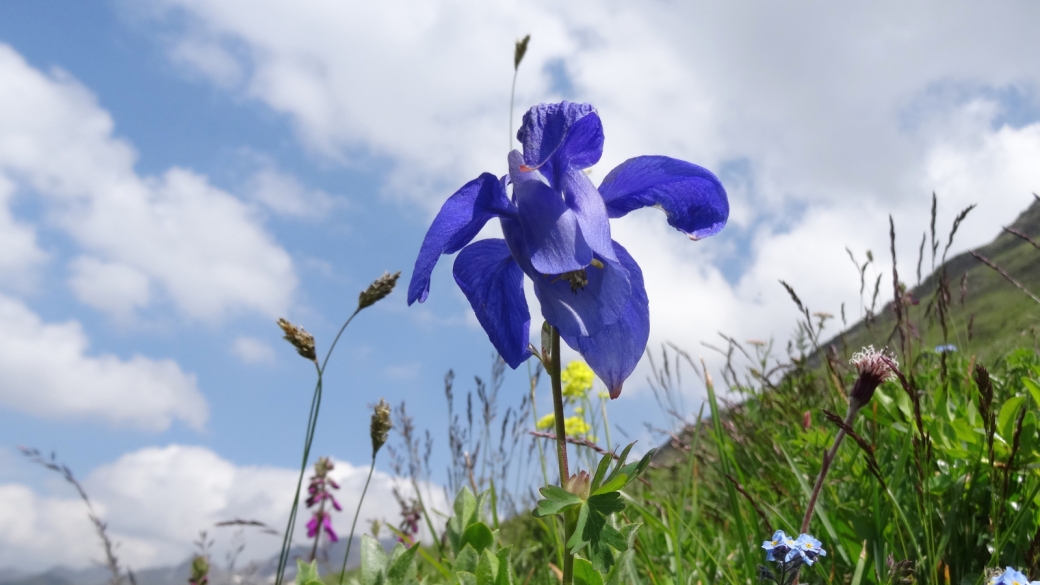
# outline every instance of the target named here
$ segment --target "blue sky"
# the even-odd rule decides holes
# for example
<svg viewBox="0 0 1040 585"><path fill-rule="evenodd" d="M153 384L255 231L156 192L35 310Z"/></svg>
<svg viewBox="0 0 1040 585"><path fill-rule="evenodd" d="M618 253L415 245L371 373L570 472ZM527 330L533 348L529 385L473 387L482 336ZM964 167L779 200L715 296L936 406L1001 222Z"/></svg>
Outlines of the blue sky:
<svg viewBox="0 0 1040 585"><path fill-rule="evenodd" d="M68 489L18 458L17 444L55 451L87 481L135 567L177 561L205 523L243 514L280 524L284 491L298 456L313 379L312 369L281 340L274 320L282 315L312 331L322 352L354 305L357 293L382 272L401 270L404 285L432 214L454 189L485 170L503 174L513 39L532 33L531 49L519 75L515 121L530 104L561 99L589 101L599 108L608 138L594 181L631 155L666 154L714 168L729 189L733 210L729 227L715 238L691 244L651 209L614 222L614 235L643 266L652 305L651 348L670 340L719 366L703 342L716 343L718 330L740 339L787 339L796 315L776 281L783 277L815 310L856 312L859 282L843 250L886 250L888 213L901 229L900 257L913 258L933 190L939 193L942 224L969 203L980 203L955 242L954 252L988 241L1040 191L1039 67L1027 3L953 14L937 5L878 4L849 11L808 3L782 8L739 3L694 9L665 2L557 7L539 3L397 2L370 4L317 0L295 3L193 0L75 3L48 1L0 4L0 324L9 331L0 346L0 506L33 512L0 519L0 566L84 565L97 556L85 519L48 522L81 512ZM329 369L316 449L340 461L346 492L352 489L368 458L368 404L406 400L418 426L436 437L434 471L447 465L442 375L454 368L458 395L489 372L492 350L452 280L449 258L436 271L429 302L407 309L402 290L358 317L338 347ZM612 420L648 444L643 422L665 425L646 386L644 363L611 407ZM395 518L386 458L367 516ZM508 375L501 400L515 404L525 386L524 372ZM165 502L168 516L148 516L156 500ZM687 404L694 408L701 389L690 383Z"/></svg>

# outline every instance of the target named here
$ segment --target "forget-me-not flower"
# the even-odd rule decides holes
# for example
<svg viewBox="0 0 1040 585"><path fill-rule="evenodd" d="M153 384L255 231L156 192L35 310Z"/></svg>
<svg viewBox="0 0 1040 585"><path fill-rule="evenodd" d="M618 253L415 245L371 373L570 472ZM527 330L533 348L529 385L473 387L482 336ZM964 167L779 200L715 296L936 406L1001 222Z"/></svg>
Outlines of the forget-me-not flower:
<svg viewBox="0 0 1040 585"><path fill-rule="evenodd" d="M795 541L793 549L789 552L785 560L790 561L795 555L800 556L803 561L810 566L815 562L818 556L826 556L826 552L822 547L822 543L811 535L802 533Z"/></svg>
<svg viewBox="0 0 1040 585"><path fill-rule="evenodd" d="M766 552L766 560L773 561L785 560L788 554L796 545L796 541L788 536L781 530L777 530L770 540L763 542L762 547Z"/></svg>
<svg viewBox="0 0 1040 585"><path fill-rule="evenodd" d="M1040 581L1031 581L1022 573L1007 566L1005 572L997 576L990 580L989 585L1040 585Z"/></svg>
<svg viewBox="0 0 1040 585"><path fill-rule="evenodd" d="M636 156L610 171L597 190L584 171L600 160L604 138L601 120L592 105L563 102L536 106L526 113L517 135L524 151L512 151L508 157L509 175L500 179L487 172L462 187L446 201L430 227L418 255L408 291L408 304L427 299L431 273L440 255L459 252L452 272L493 345L513 369L528 358L530 316L522 282L525 274L533 281L544 319L557 329L565 342L580 353L616 398L645 350L649 334L649 308L641 270L625 249L611 238L609 218L619 218L636 209L651 206L664 210L669 224L696 240L717 233L727 222L729 207L725 190L713 173L697 165L663 156ZM504 239L490 239L469 243L492 217L500 220Z"/></svg>

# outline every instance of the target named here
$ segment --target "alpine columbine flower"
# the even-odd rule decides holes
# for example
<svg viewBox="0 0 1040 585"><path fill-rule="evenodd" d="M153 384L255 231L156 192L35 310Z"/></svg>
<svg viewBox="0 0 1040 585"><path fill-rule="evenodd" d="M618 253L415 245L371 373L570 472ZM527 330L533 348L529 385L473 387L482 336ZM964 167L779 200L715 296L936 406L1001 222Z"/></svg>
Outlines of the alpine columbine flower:
<svg viewBox="0 0 1040 585"><path fill-rule="evenodd" d="M408 304L427 299L431 275L440 255L459 252L452 269L456 281L469 300L483 329L505 361L514 369L528 358L530 317L523 287L523 274L531 278L545 320L557 329L567 344L580 353L616 398L645 350L649 334L649 306L640 268L625 249L611 238L609 218L619 218L636 209L651 206L664 210L668 223L695 240L715 234L725 225L729 210L726 192L717 178L706 168L660 155L631 158L611 171L597 189L583 171L600 160L604 139L601 121L592 105L564 103L538 105L527 112L517 136L524 150L508 153L509 175L500 179L487 172L462 187L446 201L430 227L418 255L408 291ZM504 238L470 242L490 219L499 218Z"/></svg>

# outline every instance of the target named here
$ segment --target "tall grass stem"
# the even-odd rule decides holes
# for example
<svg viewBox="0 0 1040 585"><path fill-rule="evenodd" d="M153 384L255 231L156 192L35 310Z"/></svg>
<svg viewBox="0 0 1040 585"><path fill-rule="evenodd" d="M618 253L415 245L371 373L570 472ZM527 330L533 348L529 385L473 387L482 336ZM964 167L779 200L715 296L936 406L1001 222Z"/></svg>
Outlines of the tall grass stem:
<svg viewBox="0 0 1040 585"><path fill-rule="evenodd" d="M343 585L346 567L353 541L356 526L364 499L372 477L376 460L376 454L373 453L371 464L362 493L359 500L347 542L346 550L341 568L341 572L339 581L339 585Z"/></svg>
<svg viewBox="0 0 1040 585"><path fill-rule="evenodd" d="M284 578L284 571L288 562L288 558L291 547L292 533L298 513L300 495L303 481L307 467L321 402L323 383L323 374L334 349L345 330L363 307L359 306L348 318L341 327L330 345L320 366L316 364L318 380L315 387L307 428L301 466L292 506L280 554L276 575L275 585L282 585Z"/></svg>

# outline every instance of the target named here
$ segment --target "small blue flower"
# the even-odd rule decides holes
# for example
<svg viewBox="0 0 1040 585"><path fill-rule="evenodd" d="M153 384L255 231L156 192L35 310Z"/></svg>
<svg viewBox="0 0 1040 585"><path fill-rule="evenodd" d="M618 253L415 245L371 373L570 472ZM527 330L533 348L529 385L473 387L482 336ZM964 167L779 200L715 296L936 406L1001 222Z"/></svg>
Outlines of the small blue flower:
<svg viewBox="0 0 1040 585"><path fill-rule="evenodd" d="M771 561L778 561L785 558L788 554L796 545L796 541L788 536L781 530L777 530L770 540L763 542L762 548L766 550L766 560Z"/></svg>
<svg viewBox="0 0 1040 585"><path fill-rule="evenodd" d="M939 345L934 348L935 352L940 354L945 353L949 353L958 351L957 346L952 344L947 344L943 345Z"/></svg>
<svg viewBox="0 0 1040 585"><path fill-rule="evenodd" d="M527 112L517 136L524 150L508 153L509 175L500 179L487 172L462 187L446 201L430 227L419 252L408 290L408 304L427 300L431 274L441 254L458 253L452 273L493 345L513 369L529 358L530 315L524 292L524 274L531 279L545 320L559 331L565 343L579 352L616 398L645 350L649 334L649 307L641 270L625 249L611 238L609 219L621 217L636 209L651 206L664 210L668 223L695 240L716 234L726 223L730 206L723 186L709 170L687 162L661 156L638 156L619 165L607 175L597 190L583 171L600 160L604 138L601 120L592 105L565 103L538 105ZM490 239L469 243L492 217L500 221L504 239Z"/></svg>
<svg viewBox="0 0 1040 585"><path fill-rule="evenodd" d="M1040 585L1040 581L1031 581L1022 573L1007 566L1005 572L993 578L989 583L989 585Z"/></svg>
<svg viewBox="0 0 1040 585"><path fill-rule="evenodd" d="M791 551L788 552L785 561L789 561L796 556L800 556L805 563L810 566L815 562L818 556L826 556L826 552L822 547L822 543L811 535L802 533L795 541Z"/></svg>

